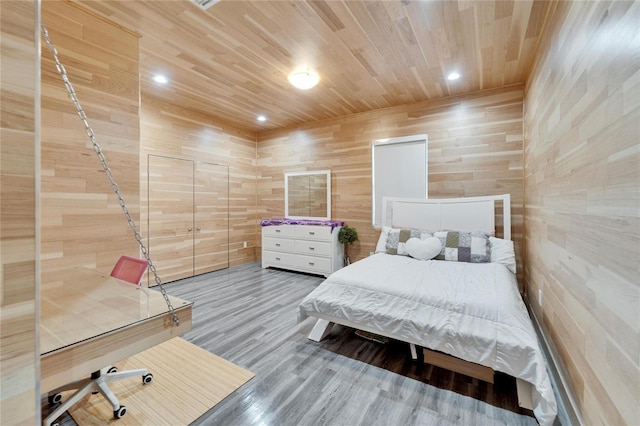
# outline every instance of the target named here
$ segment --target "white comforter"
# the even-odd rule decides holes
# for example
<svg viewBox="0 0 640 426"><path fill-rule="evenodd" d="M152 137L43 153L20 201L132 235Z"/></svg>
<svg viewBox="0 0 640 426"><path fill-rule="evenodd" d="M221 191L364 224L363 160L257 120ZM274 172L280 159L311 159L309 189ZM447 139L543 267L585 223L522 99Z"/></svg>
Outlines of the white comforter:
<svg viewBox="0 0 640 426"><path fill-rule="evenodd" d="M298 316L299 322L316 313L357 324L362 324L387 336L450 354L465 360L484 365L532 383L534 412L540 425L552 425L557 412L556 402L536 335L529 316L519 293L516 278L505 266L493 263L476 264L444 261L422 261L403 256L377 254L354 263L334 273L300 303Z"/></svg>

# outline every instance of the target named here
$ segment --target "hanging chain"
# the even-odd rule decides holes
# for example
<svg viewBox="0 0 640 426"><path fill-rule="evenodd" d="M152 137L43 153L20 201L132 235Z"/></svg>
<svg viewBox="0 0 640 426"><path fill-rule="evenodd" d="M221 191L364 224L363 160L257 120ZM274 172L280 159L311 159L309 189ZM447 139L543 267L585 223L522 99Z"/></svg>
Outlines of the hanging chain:
<svg viewBox="0 0 640 426"><path fill-rule="evenodd" d="M98 157L104 171L110 182L111 188L118 200L120 206L129 224L140 247L141 251L148 263L149 269L153 275L155 282L160 288L161 293L164 298L174 323L178 326L180 322L158 275L155 267L150 257L148 250L142 241L142 237L136 226L134 221L129 212L123 197L108 165L105 157L97 141L94 133L88 122L87 117L79 102L78 98L72 85L68 77L66 70L59 60L58 51L51 41L46 28L43 24L41 27L43 35L49 50L54 58L57 70L64 82L66 89L72 100L78 115L83 123L85 128L86 133Z"/></svg>

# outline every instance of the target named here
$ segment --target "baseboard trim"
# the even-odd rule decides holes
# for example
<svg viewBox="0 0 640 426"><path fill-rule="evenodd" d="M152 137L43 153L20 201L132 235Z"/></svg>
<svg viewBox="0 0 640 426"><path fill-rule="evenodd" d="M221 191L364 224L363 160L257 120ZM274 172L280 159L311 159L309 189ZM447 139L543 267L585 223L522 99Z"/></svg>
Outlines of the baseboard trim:
<svg viewBox="0 0 640 426"><path fill-rule="evenodd" d="M524 300L530 315L536 332L539 338L542 350L547 361L548 369L550 373L550 377L558 405L558 419L562 425L579 425L581 426L585 424L581 416L575 399L567 384L564 366L560 360L556 347L552 340L548 338L544 332L539 320L531 306L529 299L525 293Z"/></svg>

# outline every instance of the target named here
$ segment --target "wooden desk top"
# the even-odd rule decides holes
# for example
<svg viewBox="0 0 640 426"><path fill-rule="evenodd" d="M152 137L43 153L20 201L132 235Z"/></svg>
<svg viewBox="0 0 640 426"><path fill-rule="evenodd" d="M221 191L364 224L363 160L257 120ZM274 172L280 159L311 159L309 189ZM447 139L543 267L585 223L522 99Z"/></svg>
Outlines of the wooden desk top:
<svg viewBox="0 0 640 426"><path fill-rule="evenodd" d="M169 298L180 320L179 328L172 322L167 305L160 291L128 283L91 269L77 268L41 295L40 347L41 353L43 391L65 383L69 376L68 368L75 368L80 378L95 370L118 361L185 332L191 329L191 313L192 303L173 296Z"/></svg>

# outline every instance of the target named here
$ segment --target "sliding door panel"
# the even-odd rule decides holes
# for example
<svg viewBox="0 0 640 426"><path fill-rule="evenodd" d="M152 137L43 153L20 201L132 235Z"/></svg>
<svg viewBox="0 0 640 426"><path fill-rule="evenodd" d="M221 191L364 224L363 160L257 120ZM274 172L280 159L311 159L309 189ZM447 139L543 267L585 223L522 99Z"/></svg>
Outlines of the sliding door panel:
<svg viewBox="0 0 640 426"><path fill-rule="evenodd" d="M229 166L199 162L195 162L194 193L195 221L194 258L194 271L196 275L229 267Z"/></svg>
<svg viewBox="0 0 640 426"><path fill-rule="evenodd" d="M149 253L163 283L193 276L194 266L193 258L194 248L194 193L193 189L194 171L194 162L175 158L149 155L148 162L148 240ZM150 285L154 285L153 277L150 277Z"/></svg>

